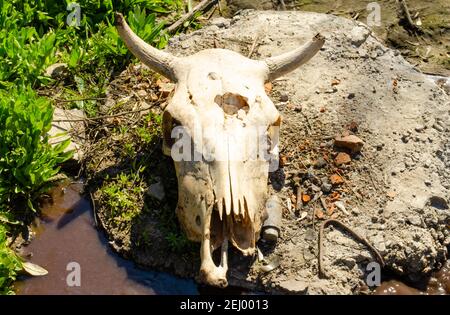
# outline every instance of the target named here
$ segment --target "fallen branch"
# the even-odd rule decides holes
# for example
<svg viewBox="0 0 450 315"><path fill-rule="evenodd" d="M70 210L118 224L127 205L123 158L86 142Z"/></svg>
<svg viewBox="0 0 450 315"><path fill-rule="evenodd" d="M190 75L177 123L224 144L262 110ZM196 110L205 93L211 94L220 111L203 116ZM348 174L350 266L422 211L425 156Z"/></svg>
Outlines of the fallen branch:
<svg viewBox="0 0 450 315"><path fill-rule="evenodd" d="M327 277L324 270L323 265L323 231L326 226L331 224L332 225L338 226L342 228L352 235L356 240L362 243L369 248L374 255L375 255L377 260L383 268L386 265L383 258L377 249L369 243L366 239L362 237L349 227L344 224L340 220L330 219L323 222L320 228L319 233L319 238L318 242L319 246L318 261L319 277L323 278Z"/></svg>
<svg viewBox="0 0 450 315"><path fill-rule="evenodd" d="M167 28L167 32L169 33L173 33L181 26L187 21L193 17L197 12L201 12L206 10L209 7L217 3L219 1L217 0L203 0L189 12L182 16L182 17Z"/></svg>
<svg viewBox="0 0 450 315"><path fill-rule="evenodd" d="M399 0L400 6L405 18L405 20L409 28L414 31L421 31L420 27L413 22L412 18L405 0Z"/></svg>
<svg viewBox="0 0 450 315"><path fill-rule="evenodd" d="M249 52L247 56L247 58L251 58L252 55L257 45L257 41L258 42L260 37L262 33L262 32L261 28L257 33L252 43L252 45Z"/></svg>
<svg viewBox="0 0 450 315"><path fill-rule="evenodd" d="M152 107L147 107L149 108L144 108L136 110L118 113L118 114L109 115L105 115L88 118L70 119L65 119L55 120L52 122L70 122L89 121L98 120L102 119L113 118L122 116L130 114L138 113L144 111L148 110Z"/></svg>
<svg viewBox="0 0 450 315"><path fill-rule="evenodd" d="M73 99L68 100L58 99L53 99L54 101L63 103L68 102L86 101L87 100L104 100L108 99L105 97L85 97L87 98Z"/></svg>

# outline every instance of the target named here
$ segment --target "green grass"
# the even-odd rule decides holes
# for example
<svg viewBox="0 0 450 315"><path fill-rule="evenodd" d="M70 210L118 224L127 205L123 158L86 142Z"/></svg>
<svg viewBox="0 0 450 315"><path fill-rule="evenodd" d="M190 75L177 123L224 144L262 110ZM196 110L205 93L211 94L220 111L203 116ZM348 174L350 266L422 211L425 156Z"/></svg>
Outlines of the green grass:
<svg viewBox="0 0 450 315"><path fill-rule="evenodd" d="M14 294L11 288L12 283L16 279L17 275L22 269L22 263L18 256L14 252L14 251L7 246L7 234L6 227L0 224L0 295L9 294Z"/></svg>
<svg viewBox="0 0 450 315"><path fill-rule="evenodd" d="M16 257L6 244L6 231L13 232L15 226L27 224L34 215L36 197L48 188L50 178L58 173L60 163L69 158L71 153L62 153L68 142L53 147L49 145L47 133L50 127L53 111L52 101L36 92L57 90L63 92L57 98L71 99L103 97L110 81L131 62L136 62L119 37L114 25L114 11L123 13L131 28L142 38L155 47L164 48L170 36L163 29L182 13L183 0L79 0L81 18L78 26L65 23L70 11L67 7L71 0L0 0L0 89L0 293L12 293L10 286L21 266ZM119 176L102 189L109 201L111 209L119 214L120 220L130 221L136 213L134 197L124 192L142 189L139 183L141 169L136 173ZM159 131L142 127L132 130L132 137L138 140L136 145L131 142L124 148L129 158L134 157L139 149L152 143ZM68 103L73 107L85 110L89 117L99 114L99 105L94 99ZM45 70L54 63L67 63L67 73L60 79L46 77ZM187 27L198 27L194 20Z"/></svg>
<svg viewBox="0 0 450 315"><path fill-rule="evenodd" d="M99 190L101 200L110 212L108 216L114 220L116 224L125 223L129 222L140 213L140 198L143 194L145 192L143 182L141 175L145 168L141 167L135 172L126 173L124 172L119 174L112 179L106 178L103 186Z"/></svg>

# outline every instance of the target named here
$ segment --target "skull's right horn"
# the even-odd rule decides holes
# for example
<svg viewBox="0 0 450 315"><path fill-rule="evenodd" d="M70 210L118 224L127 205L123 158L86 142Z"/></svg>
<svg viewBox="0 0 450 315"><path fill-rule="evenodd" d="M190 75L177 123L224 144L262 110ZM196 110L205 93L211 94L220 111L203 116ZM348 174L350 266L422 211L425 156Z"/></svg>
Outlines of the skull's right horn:
<svg viewBox="0 0 450 315"><path fill-rule="evenodd" d="M308 61L319 51L324 44L325 38L321 34L317 34L317 35L304 45L303 46L278 56L268 58L264 60L264 61L268 68L267 81L271 81L277 78L294 70Z"/></svg>

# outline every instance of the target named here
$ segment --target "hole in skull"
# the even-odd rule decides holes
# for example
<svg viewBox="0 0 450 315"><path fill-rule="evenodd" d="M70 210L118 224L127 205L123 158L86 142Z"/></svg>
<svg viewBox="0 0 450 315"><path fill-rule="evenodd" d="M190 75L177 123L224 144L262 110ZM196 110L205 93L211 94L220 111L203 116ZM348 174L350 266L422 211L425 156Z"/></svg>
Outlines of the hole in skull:
<svg viewBox="0 0 450 315"><path fill-rule="evenodd" d="M200 228L201 224L201 220L199 215L197 215L195 220L198 227L199 226Z"/></svg>
<svg viewBox="0 0 450 315"><path fill-rule="evenodd" d="M246 114L248 113L249 109L248 103L248 99L238 94L230 93L226 93L222 95L217 95L214 100L216 104L217 104L221 107L225 114L230 115L235 115L241 110Z"/></svg>

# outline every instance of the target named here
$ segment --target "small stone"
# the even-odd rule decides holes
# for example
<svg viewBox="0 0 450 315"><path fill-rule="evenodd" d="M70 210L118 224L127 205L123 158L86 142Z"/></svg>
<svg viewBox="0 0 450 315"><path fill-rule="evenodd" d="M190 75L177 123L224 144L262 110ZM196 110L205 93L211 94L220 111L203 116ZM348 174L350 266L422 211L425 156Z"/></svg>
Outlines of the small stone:
<svg viewBox="0 0 450 315"><path fill-rule="evenodd" d="M54 79L59 79L64 77L68 72L68 65L65 63L56 63L46 68L45 72L45 76L50 77Z"/></svg>
<svg viewBox="0 0 450 315"><path fill-rule="evenodd" d="M148 195L160 201L164 199L165 195L164 187L160 182L156 182L158 183L151 184L148 189L147 192Z"/></svg>
<svg viewBox="0 0 450 315"><path fill-rule="evenodd" d="M322 182L321 189L323 193L330 193L332 189L332 185L330 183L324 182L323 184Z"/></svg>
<svg viewBox="0 0 450 315"><path fill-rule="evenodd" d="M315 168L319 168L318 169L323 167L327 165L327 162L321 157L319 157L316 161L314 165Z"/></svg>
<svg viewBox="0 0 450 315"><path fill-rule="evenodd" d="M350 163L351 162L351 158L350 155L344 152L339 152L335 159L335 164L338 166Z"/></svg>
<svg viewBox="0 0 450 315"><path fill-rule="evenodd" d="M415 127L415 131L418 132L422 132L425 128L425 126L423 125L418 125Z"/></svg>
<svg viewBox="0 0 450 315"><path fill-rule="evenodd" d="M432 127L439 132L443 132L444 130L444 129L440 124L435 123Z"/></svg>
<svg viewBox="0 0 450 315"><path fill-rule="evenodd" d="M349 93L347 97L348 99L352 99L355 98L355 93Z"/></svg>
<svg viewBox="0 0 450 315"><path fill-rule="evenodd" d="M309 261L315 259L315 257L314 252L313 254L309 248L305 248L303 254L305 261Z"/></svg>
<svg viewBox="0 0 450 315"><path fill-rule="evenodd" d="M431 163L430 159L428 159L424 162L423 166L426 168L430 168L432 163Z"/></svg>
<svg viewBox="0 0 450 315"><path fill-rule="evenodd" d="M406 144L407 143L409 142L410 138L410 136L405 134L406 135L402 135L402 139L401 137L402 142Z"/></svg>
<svg viewBox="0 0 450 315"><path fill-rule="evenodd" d="M384 145L384 143L379 143L375 145L375 147L377 151L381 151L383 149Z"/></svg>
<svg viewBox="0 0 450 315"><path fill-rule="evenodd" d="M431 187L432 183L431 181L427 179L427 180L424 181L424 184L429 187L430 185Z"/></svg>
<svg viewBox="0 0 450 315"><path fill-rule="evenodd" d="M343 212L344 214L349 215L349 213L346 208L344 204L344 202L340 201L336 201L334 204L337 208Z"/></svg>
<svg viewBox="0 0 450 315"><path fill-rule="evenodd" d="M338 175L338 174L334 174L330 176L330 180L333 186L334 185L339 185L343 183L344 183L344 181L341 176Z"/></svg>
<svg viewBox="0 0 450 315"><path fill-rule="evenodd" d="M330 94L337 92L338 90L334 85L333 88L329 89L327 89L323 92L325 93Z"/></svg>
<svg viewBox="0 0 450 315"><path fill-rule="evenodd" d="M289 99L289 95L286 93L280 93L279 101L280 100L282 102L287 102Z"/></svg>
<svg viewBox="0 0 450 315"><path fill-rule="evenodd" d="M147 92L144 90L138 90L137 93L138 96L142 98L145 98L147 96Z"/></svg>
<svg viewBox="0 0 450 315"><path fill-rule="evenodd" d="M411 215L407 217L407 221L411 224L417 226L421 226L421 222L422 224L420 217L417 215Z"/></svg>
<svg viewBox="0 0 450 315"><path fill-rule="evenodd" d="M218 26L220 28L228 28L230 25L230 20L222 17L218 17L211 21L211 24L214 25Z"/></svg>
<svg viewBox="0 0 450 315"><path fill-rule="evenodd" d="M305 234L305 240L307 241L311 241L315 240L316 236L314 230L310 228L310 229L307 230Z"/></svg>
<svg viewBox="0 0 450 315"><path fill-rule="evenodd" d="M283 289L287 291L287 292L296 294L303 293L308 289L308 286L306 282L300 280L292 279L291 277L291 279L279 282L279 286Z"/></svg>
<svg viewBox="0 0 450 315"><path fill-rule="evenodd" d="M364 142L358 137L354 135L347 135L349 136L341 137L336 137L334 143L337 147L340 147L349 149L354 153L355 153L359 152L362 148L364 144Z"/></svg>
<svg viewBox="0 0 450 315"><path fill-rule="evenodd" d="M341 81L338 79L332 79L331 82L331 86L339 85Z"/></svg>

